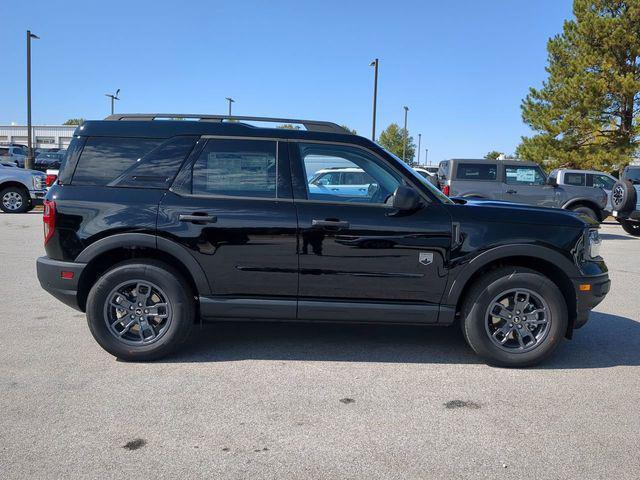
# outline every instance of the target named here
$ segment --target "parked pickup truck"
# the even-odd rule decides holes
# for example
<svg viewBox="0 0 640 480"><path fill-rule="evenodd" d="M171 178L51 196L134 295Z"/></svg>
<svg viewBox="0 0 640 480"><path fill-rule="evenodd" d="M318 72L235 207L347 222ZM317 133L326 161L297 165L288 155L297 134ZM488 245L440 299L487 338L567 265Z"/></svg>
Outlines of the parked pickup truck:
<svg viewBox="0 0 640 480"><path fill-rule="evenodd" d="M498 200L539 206L565 209L580 213L600 222L606 217L607 193L601 188L566 185L559 185L554 177L548 178L538 164L531 162L507 160L463 159L444 160L439 164L438 181L443 193L451 197L456 197Z"/></svg>
<svg viewBox="0 0 640 480"><path fill-rule="evenodd" d="M611 199L613 210L612 214L618 221L626 232L635 236L640 236L640 166L627 166L624 171L621 180L615 183L612 190Z"/></svg>
<svg viewBox="0 0 640 480"><path fill-rule="evenodd" d="M45 174L37 171L20 169L4 162L0 164L0 209L7 213L22 213L31 210L37 205L42 203L43 199L47 192L45 184Z"/></svg>

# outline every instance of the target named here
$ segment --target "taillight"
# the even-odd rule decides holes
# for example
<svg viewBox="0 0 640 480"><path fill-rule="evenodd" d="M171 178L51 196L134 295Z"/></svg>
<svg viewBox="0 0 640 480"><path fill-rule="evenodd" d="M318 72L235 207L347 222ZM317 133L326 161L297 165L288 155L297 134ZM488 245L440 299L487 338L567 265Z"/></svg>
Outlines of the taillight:
<svg viewBox="0 0 640 480"><path fill-rule="evenodd" d="M44 200L44 211L43 215L44 233L44 244L46 245L52 236L54 232L55 224L55 216L56 212L55 207L55 201Z"/></svg>
<svg viewBox="0 0 640 480"><path fill-rule="evenodd" d="M57 179L57 175L53 174L47 174L46 177L45 181L46 187L51 187L56 180Z"/></svg>
<svg viewBox="0 0 640 480"><path fill-rule="evenodd" d="M442 193L443 191L444 195L449 196L450 194L450 186L445 184L442 188Z"/></svg>

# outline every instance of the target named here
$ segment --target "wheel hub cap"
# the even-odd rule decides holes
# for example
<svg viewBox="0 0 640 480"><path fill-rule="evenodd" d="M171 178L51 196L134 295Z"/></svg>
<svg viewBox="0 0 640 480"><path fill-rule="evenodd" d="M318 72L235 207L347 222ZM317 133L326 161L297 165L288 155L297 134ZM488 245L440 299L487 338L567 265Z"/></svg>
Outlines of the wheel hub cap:
<svg viewBox="0 0 640 480"><path fill-rule="evenodd" d="M20 208L23 204L23 200L21 195L15 192L7 192L2 199L3 204L7 209L12 210L16 210Z"/></svg>

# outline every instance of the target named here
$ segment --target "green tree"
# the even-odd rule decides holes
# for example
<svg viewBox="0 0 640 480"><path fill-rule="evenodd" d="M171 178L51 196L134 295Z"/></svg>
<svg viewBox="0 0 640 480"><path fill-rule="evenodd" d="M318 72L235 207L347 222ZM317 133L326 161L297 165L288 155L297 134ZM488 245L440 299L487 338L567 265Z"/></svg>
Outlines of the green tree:
<svg viewBox="0 0 640 480"><path fill-rule="evenodd" d="M610 170L623 168L638 154L639 141L640 85L640 68L638 62L640 51L640 0L574 0L573 10L575 18L565 22L562 33L548 40L548 78L540 89L532 88L522 104L522 119L537 133L531 137L524 137L517 151L519 157L543 163L549 168L561 166Z"/></svg>
<svg viewBox="0 0 640 480"><path fill-rule="evenodd" d="M280 124L282 125L277 125L276 128L281 129L299 130L302 128L298 125L288 124Z"/></svg>
<svg viewBox="0 0 640 480"><path fill-rule="evenodd" d="M63 125L79 125L83 123L85 119L81 118L72 118L67 120L66 120Z"/></svg>
<svg viewBox="0 0 640 480"><path fill-rule="evenodd" d="M399 125L395 123L391 123L386 129L382 131L377 142L390 152L401 158L402 158L405 135L405 129L399 127ZM413 138L406 131L407 137L407 141L405 162L411 164L415 155L416 146L414 143Z"/></svg>
<svg viewBox="0 0 640 480"><path fill-rule="evenodd" d="M504 154L503 153L498 151L493 150L493 151L488 152L484 157L484 159L491 160L497 160L499 156Z"/></svg>

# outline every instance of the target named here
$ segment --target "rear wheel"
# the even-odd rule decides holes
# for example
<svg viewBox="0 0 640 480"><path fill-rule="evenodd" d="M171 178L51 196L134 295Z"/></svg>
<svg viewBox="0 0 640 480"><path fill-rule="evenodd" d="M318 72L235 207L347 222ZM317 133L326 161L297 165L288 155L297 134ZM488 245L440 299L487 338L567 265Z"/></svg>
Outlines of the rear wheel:
<svg viewBox="0 0 640 480"><path fill-rule="evenodd" d="M10 186L0 191L0 209L7 213L24 213L28 209L31 202L28 191L26 189L14 186Z"/></svg>
<svg viewBox="0 0 640 480"><path fill-rule="evenodd" d="M597 222L600 222L600 219L596 212L592 209L588 207L584 206L579 206L571 208L571 211L585 215Z"/></svg>
<svg viewBox="0 0 640 480"><path fill-rule="evenodd" d="M625 231L626 232L634 236L640 236L640 223L626 220L619 220L620 223L622 227Z"/></svg>
<svg viewBox="0 0 640 480"><path fill-rule="evenodd" d="M195 313L193 294L187 283L177 271L165 264L154 260L132 260L117 265L100 277L90 291L87 302L87 319L90 330L97 342L107 351L113 355L124 360L145 361L160 358L172 352L182 344L188 336L194 321Z"/></svg>
<svg viewBox="0 0 640 480"><path fill-rule="evenodd" d="M523 367L535 365L550 355L560 342L566 331L568 320L566 303L556 284L545 276L535 271L521 267L509 267L496 270L478 279L469 292L462 308L462 325L464 336L471 348L489 364L506 367Z"/></svg>

